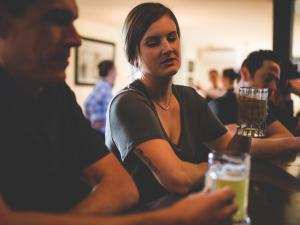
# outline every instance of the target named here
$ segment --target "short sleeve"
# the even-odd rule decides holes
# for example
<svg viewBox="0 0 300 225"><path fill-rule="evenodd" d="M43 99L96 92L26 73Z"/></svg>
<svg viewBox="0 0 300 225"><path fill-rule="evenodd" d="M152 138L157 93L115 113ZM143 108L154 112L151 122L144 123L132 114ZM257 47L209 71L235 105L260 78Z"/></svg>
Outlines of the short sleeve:
<svg viewBox="0 0 300 225"><path fill-rule="evenodd" d="M204 139L203 140L204 142L213 140L220 137L226 133L228 131L227 130L222 123L217 117L211 110L208 105L205 101L201 102L201 103L203 119L202 120L205 125Z"/></svg>
<svg viewBox="0 0 300 225"><path fill-rule="evenodd" d="M137 93L134 91L129 90L120 94L113 99L110 105L108 112L108 119L106 137L106 143L111 150L114 144L122 159L123 161L133 148L142 143L148 140L155 139L165 139L165 136L163 132L159 121L147 98L141 94Z"/></svg>
<svg viewBox="0 0 300 225"><path fill-rule="evenodd" d="M217 101L211 101L208 103L210 108L216 116L220 119L222 118L222 113L220 113L220 109L219 104Z"/></svg>
<svg viewBox="0 0 300 225"><path fill-rule="evenodd" d="M67 112L68 116L68 122L66 126L68 126L69 131L72 136L67 138L73 139L74 147L78 152L77 153L80 160L80 167L84 168L95 162L103 157L109 153L108 149L105 145L104 135L95 129L91 128L90 123L84 116L80 107L77 103L74 93L70 89L70 98L68 102L70 102L69 107Z"/></svg>
<svg viewBox="0 0 300 225"><path fill-rule="evenodd" d="M237 124L238 118L238 106L234 95L233 94L231 95L226 95L220 98L213 100L208 103L211 110L224 125L233 124Z"/></svg>

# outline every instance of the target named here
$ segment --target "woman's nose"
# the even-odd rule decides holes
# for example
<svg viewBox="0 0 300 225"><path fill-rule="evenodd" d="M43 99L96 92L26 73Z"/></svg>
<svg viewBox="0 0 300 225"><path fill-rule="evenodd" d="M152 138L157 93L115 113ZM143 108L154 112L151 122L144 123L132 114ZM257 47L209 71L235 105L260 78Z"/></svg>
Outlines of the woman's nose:
<svg viewBox="0 0 300 225"><path fill-rule="evenodd" d="M162 41L162 54L167 54L168 56L171 52L172 54L172 47L170 43L166 40Z"/></svg>

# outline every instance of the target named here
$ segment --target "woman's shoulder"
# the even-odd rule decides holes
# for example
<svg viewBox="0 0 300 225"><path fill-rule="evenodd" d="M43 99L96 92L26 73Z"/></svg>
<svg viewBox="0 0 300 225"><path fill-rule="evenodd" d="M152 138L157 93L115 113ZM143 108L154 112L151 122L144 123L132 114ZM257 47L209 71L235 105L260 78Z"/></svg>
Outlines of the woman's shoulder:
<svg viewBox="0 0 300 225"><path fill-rule="evenodd" d="M118 92L113 98L111 102L111 104L122 103L122 102L126 104L134 104L134 102L141 101L148 101L147 95L145 91L137 81L135 81L131 83Z"/></svg>
<svg viewBox="0 0 300 225"><path fill-rule="evenodd" d="M175 84L177 85L173 85L173 87L177 95L181 98L191 101L191 100L206 103L206 102L205 98L200 95L194 88L187 86L183 85L179 85Z"/></svg>

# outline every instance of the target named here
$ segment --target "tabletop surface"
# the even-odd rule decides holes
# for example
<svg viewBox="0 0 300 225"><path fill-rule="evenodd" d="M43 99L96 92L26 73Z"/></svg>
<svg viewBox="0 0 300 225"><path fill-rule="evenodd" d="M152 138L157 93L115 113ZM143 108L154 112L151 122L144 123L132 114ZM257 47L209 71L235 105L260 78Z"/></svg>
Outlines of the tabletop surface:
<svg viewBox="0 0 300 225"><path fill-rule="evenodd" d="M300 225L300 155L296 155L295 157L283 157L271 160L263 160L253 159L251 165L250 186L249 197L248 212L251 219L251 225Z"/></svg>
<svg viewBox="0 0 300 225"><path fill-rule="evenodd" d="M249 196L248 213L251 219L251 225L300 225L300 154L297 155L283 156L271 159L252 159L251 164L250 184L249 191ZM171 194L150 203L141 210L156 209L170 205L182 198L183 197L175 194Z"/></svg>

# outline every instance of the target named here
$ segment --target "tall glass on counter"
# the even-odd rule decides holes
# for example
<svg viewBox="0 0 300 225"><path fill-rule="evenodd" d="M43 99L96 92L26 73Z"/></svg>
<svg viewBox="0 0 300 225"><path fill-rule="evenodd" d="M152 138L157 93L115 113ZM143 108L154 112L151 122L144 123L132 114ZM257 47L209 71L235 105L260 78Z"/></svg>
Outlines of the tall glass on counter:
<svg viewBox="0 0 300 225"><path fill-rule="evenodd" d="M247 212L248 201L249 185L250 163L250 157L248 153L240 153L232 155L228 155L215 152L209 153L209 169L206 176L206 186L213 190L221 189L226 186L228 186L235 192L235 196L234 201L238 208L237 212L233 216L233 224L250 225L250 219Z"/></svg>
<svg viewBox="0 0 300 225"><path fill-rule="evenodd" d="M264 137L265 135L266 122L267 112L268 88L259 88L245 87L241 87L239 90L238 104L239 108L238 119L238 129L237 131L239 135L251 137Z"/></svg>

